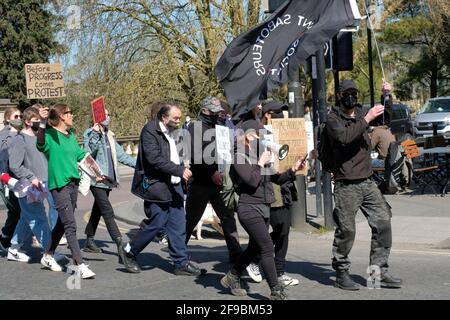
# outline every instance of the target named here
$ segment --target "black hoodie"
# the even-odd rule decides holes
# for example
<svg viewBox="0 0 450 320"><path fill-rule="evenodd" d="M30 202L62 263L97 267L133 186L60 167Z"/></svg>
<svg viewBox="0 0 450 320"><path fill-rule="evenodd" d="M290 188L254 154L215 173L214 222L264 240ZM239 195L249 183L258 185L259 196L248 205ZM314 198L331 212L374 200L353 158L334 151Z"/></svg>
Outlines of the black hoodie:
<svg viewBox="0 0 450 320"><path fill-rule="evenodd" d="M190 125L188 130L191 138L191 148L190 152L191 156L190 163L190 168L193 174L191 182L200 183L208 185L215 186L212 180L212 176L218 169L216 158L215 149L210 153L212 154L204 153L206 147L212 144L215 144L215 133L209 141L204 141L203 138L206 130L213 129L215 128L215 122L212 122L207 116L200 112L198 116L198 121L195 121ZM202 136L200 138L194 134L201 132ZM201 148L198 144L201 143ZM195 147L197 143L197 149Z"/></svg>
<svg viewBox="0 0 450 320"><path fill-rule="evenodd" d="M355 109L355 116L354 118L347 115L335 106L328 115L327 120L327 130L332 142L333 159L336 165L334 166L335 170L334 175L335 180L361 180L370 177L373 173L370 153L371 151L371 143L368 134L368 130L369 126L364 117L368 112L359 105Z"/></svg>

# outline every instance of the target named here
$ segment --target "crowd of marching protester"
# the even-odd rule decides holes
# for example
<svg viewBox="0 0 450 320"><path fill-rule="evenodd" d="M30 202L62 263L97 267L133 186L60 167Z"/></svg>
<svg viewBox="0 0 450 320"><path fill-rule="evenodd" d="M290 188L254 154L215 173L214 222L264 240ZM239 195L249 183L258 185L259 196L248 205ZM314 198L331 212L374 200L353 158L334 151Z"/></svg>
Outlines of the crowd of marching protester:
<svg viewBox="0 0 450 320"><path fill-rule="evenodd" d="M49 108L38 103L21 112L16 108L8 108L5 113L5 128L0 132L2 197L7 208L7 219L1 233L0 242L8 260L26 262L30 260L24 244L32 239L42 252L41 265L55 272L65 269L61 261L69 258L55 251L60 243L67 242L73 262L72 270L84 279L95 277L95 273L85 262L81 251L101 253L94 240L99 220L103 217L108 232L117 247L118 259L130 273L141 273L138 257L150 242L164 234L169 244L168 248L175 275L202 276L208 272L189 259L188 242L209 202L220 219L229 255L230 269L219 282L235 296L245 296L247 292L242 284L242 275L246 271L254 281L260 282L264 276L270 289L270 299L287 299L286 287L300 283L285 273L291 217L290 206L297 197L295 174L306 166L306 157L299 159L285 172L276 172L270 168L273 155L262 143L265 128L273 119L286 117L287 105L271 101L251 107L237 118L231 118L229 107L224 101L210 96L202 100L195 122L188 120L181 128L182 108L174 102L157 102L151 108L148 121L141 131L137 159L126 154L109 128L110 116L100 123L95 123L84 132L82 148L78 144L73 129L73 113L68 105L57 104ZM351 279L349 254L355 238L355 214L360 208L367 218L373 233L369 264L379 267L382 287L400 287L402 282L388 274L388 258L392 241L389 206L371 178L372 173L370 153L372 148L368 134L369 124L385 111L381 105L365 111L357 102L357 89L352 81L344 81L341 86L339 107L331 108L326 129L332 142L327 152L335 158L333 168L335 203L334 219L337 225L332 251L332 266L336 271L336 286L346 290L358 290L359 286ZM118 162L135 169L131 192L144 200L144 219L138 232L129 240L124 238L116 223L109 195L119 181ZM89 221L85 227L86 240L83 250L79 246L75 213L80 182L84 177L78 166L89 156L94 159L103 175L88 178L94 200ZM217 124L231 129L231 162L218 164L216 151L206 152L216 137L205 138L209 129L214 132ZM249 236L249 244L244 248L240 245L235 216Z"/></svg>

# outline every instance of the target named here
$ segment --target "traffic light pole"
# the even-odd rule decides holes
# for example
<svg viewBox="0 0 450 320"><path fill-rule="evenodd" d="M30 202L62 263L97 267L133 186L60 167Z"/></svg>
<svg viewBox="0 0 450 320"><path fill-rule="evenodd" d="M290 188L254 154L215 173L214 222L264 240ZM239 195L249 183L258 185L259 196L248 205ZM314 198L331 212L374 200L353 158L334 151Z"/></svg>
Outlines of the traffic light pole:
<svg viewBox="0 0 450 320"><path fill-rule="evenodd" d="M306 226L307 216L306 191L306 180L305 176L297 175L296 178L296 185L298 193L298 200L294 201L290 209L291 211L291 222L293 227L297 229L303 228ZM291 80L288 85L289 108L293 117L296 118L304 118L304 108L302 98L301 86L300 82L299 73L299 68L296 72Z"/></svg>
<svg viewBox="0 0 450 320"><path fill-rule="evenodd" d="M312 111L313 115L314 149L318 151L318 129L320 121L319 110L319 92L318 77L317 62L317 58L314 54L310 59L308 63L310 63L311 67L312 91L312 104L313 109ZM321 217L323 215L322 204L322 185L321 172L320 161L315 161L315 184L316 206L316 212L318 217Z"/></svg>
<svg viewBox="0 0 450 320"><path fill-rule="evenodd" d="M325 66L324 51L323 47L316 52L317 74L317 79L316 83L317 87L318 110L319 120L320 123L326 122L328 112L327 108L326 95L326 79ZM323 199L323 203L324 223L326 228L330 229L334 226L332 214L333 210L332 192L331 185L331 175L328 171L321 170L321 174Z"/></svg>

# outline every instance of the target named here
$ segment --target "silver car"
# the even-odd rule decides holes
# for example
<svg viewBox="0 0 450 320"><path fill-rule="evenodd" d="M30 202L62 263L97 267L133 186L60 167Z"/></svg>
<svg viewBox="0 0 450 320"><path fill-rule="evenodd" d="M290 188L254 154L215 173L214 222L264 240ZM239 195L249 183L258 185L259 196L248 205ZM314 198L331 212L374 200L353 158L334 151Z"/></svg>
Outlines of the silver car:
<svg viewBox="0 0 450 320"><path fill-rule="evenodd" d="M415 120L414 124L415 134L417 138L425 138L433 135L433 130L437 130L437 134L442 134L446 139L450 139L450 96L445 97L441 97L433 98L429 99L418 113Z"/></svg>

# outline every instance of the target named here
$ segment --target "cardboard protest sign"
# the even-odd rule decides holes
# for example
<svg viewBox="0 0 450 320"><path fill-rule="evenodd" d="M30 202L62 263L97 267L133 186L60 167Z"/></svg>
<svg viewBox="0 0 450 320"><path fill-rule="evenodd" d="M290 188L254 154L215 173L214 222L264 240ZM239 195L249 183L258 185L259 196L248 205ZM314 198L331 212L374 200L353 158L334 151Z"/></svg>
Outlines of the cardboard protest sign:
<svg viewBox="0 0 450 320"><path fill-rule="evenodd" d="M63 71L61 64L25 64L25 70L27 93L27 99L48 99L66 97L64 88Z"/></svg>
<svg viewBox="0 0 450 320"><path fill-rule="evenodd" d="M100 123L104 121L107 117L106 118L105 107L104 98L103 96L98 98L91 101L92 112L93 118L94 123Z"/></svg>
<svg viewBox="0 0 450 320"><path fill-rule="evenodd" d="M283 172L292 167L295 162L300 158L303 158L307 153L307 144L305 122L303 118L294 118L290 119L272 119L271 123L275 140L278 144L287 144L289 147L289 154L284 160L280 161L275 156L275 167L278 172ZM307 175L307 166L302 170L297 172L297 175Z"/></svg>

